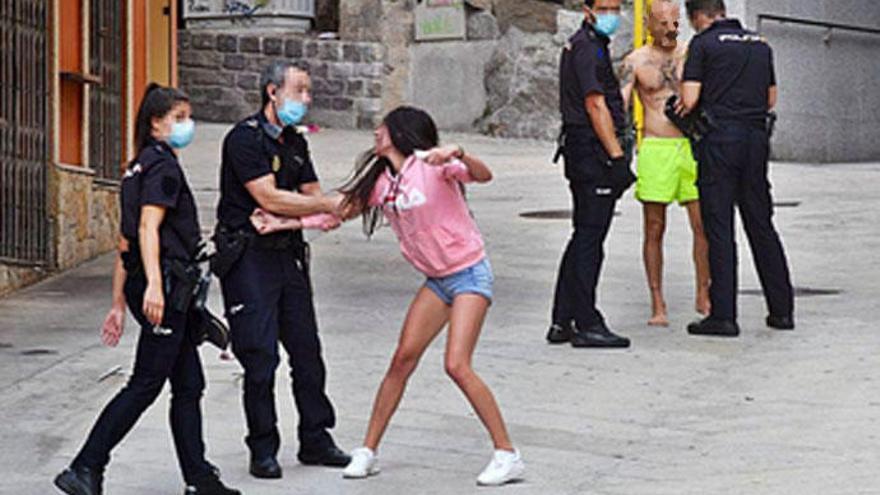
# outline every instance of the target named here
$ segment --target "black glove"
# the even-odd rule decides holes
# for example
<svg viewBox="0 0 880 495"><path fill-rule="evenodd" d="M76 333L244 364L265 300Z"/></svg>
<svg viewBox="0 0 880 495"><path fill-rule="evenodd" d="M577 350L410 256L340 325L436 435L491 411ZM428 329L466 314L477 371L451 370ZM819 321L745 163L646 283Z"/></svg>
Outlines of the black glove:
<svg viewBox="0 0 880 495"><path fill-rule="evenodd" d="M607 177L608 185L613 188L618 197L635 183L637 179L636 175L631 171L630 166L631 159L625 155L620 157L608 159L606 163L608 168L607 173Z"/></svg>
<svg viewBox="0 0 880 495"><path fill-rule="evenodd" d="M693 142L699 142L709 134L716 126L714 121L710 114L703 109L699 108L682 117L676 111L677 104L679 99L677 95L672 95L667 99L664 109L664 114L681 132Z"/></svg>

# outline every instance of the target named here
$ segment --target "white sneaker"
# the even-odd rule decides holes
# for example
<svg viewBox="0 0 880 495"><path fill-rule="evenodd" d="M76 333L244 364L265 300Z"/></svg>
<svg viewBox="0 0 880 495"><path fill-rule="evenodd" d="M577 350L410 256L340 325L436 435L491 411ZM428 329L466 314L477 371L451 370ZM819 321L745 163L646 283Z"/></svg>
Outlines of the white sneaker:
<svg viewBox="0 0 880 495"><path fill-rule="evenodd" d="M343 472L343 477L350 479L359 479L378 474L380 471L378 464L378 459L374 451L366 447L362 447L356 449L351 452L351 461L345 468Z"/></svg>
<svg viewBox="0 0 880 495"><path fill-rule="evenodd" d="M477 478L477 484L483 486L500 486L509 482L522 479L525 469L525 465L518 450L511 452L503 450L496 450L491 461Z"/></svg>

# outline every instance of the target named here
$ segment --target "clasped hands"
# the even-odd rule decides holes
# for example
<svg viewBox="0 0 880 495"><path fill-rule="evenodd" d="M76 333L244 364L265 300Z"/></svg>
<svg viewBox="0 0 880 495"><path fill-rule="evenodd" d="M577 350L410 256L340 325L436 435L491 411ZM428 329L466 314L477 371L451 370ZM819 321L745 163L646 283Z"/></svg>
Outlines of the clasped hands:
<svg viewBox="0 0 880 495"><path fill-rule="evenodd" d="M255 209L250 217L251 222L258 234L263 235L289 230L312 229L328 232L339 228L342 222L342 215L344 196L340 195L327 196L329 212L319 213L296 218L277 215L259 207Z"/></svg>

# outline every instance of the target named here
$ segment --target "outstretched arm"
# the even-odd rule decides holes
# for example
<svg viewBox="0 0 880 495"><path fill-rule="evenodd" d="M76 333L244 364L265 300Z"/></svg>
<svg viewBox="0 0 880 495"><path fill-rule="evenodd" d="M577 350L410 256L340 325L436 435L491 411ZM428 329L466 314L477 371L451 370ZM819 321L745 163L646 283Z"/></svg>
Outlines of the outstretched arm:
<svg viewBox="0 0 880 495"><path fill-rule="evenodd" d="M275 214L290 217L298 217L318 213L331 213L334 206L323 194L314 194L295 192L284 190L277 188L274 174L268 174L245 183L245 186L261 208ZM311 189L309 192L314 193Z"/></svg>

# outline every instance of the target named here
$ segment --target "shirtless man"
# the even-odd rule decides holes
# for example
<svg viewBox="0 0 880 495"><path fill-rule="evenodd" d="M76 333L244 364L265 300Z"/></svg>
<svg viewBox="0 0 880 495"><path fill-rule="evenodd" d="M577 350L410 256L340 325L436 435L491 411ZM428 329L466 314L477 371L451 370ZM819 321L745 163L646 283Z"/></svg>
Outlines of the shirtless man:
<svg viewBox="0 0 880 495"><path fill-rule="evenodd" d="M665 102L672 95L678 93L687 47L678 43L680 19L680 6L673 0L653 0L646 24L653 38L653 43L635 50L625 58L621 76L621 85L625 104L629 107L635 89L645 109L644 138L638 152L638 179L635 197L643 203L644 221L644 236L643 255L651 296L652 316L648 324L654 326L669 326L667 309L662 290L663 238L666 226L666 207L674 201L686 208L693 233L693 256L696 267L696 311L707 316L710 310L709 285L708 246L703 230L696 184L696 163L692 155L689 141L681 133L664 115Z"/></svg>

